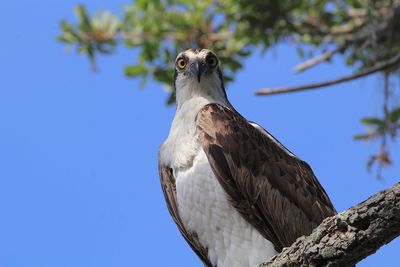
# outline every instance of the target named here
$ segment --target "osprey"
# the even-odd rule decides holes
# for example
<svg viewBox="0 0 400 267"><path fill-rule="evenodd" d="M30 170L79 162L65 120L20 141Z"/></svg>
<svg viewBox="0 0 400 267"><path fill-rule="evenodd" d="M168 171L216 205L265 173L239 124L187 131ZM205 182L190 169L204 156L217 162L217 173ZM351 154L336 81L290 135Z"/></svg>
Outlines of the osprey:
<svg viewBox="0 0 400 267"><path fill-rule="evenodd" d="M174 84L176 91L176 113L168 137L159 149L159 171L162 188L170 213L183 236L202 261L206 267L254 267L281 251L283 247L289 246L300 236L307 235L327 217L336 213L331 201L308 165L288 150L261 126L247 120L236 111L227 98L217 56L212 51L205 49L190 49L179 54L175 62Z"/></svg>

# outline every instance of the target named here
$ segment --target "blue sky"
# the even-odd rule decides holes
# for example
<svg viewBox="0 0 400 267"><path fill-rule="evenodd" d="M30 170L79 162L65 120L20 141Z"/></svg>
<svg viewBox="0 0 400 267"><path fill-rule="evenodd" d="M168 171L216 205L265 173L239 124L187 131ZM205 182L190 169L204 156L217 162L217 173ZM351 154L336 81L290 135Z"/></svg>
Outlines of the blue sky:
<svg viewBox="0 0 400 267"><path fill-rule="evenodd" d="M159 84L151 82L141 91L138 81L124 78L122 67L135 62L135 53L119 48L115 56L99 58L99 72L95 74L91 72L88 60L66 50L56 39L61 18L73 19L73 8L78 1L2 1L0 23L3 27L0 48L0 238L0 266L9 267L87 267L164 266L169 267L202 266L183 240L168 214L160 188L157 170L157 148L166 139L175 108L164 106L166 95ZM377 144L354 142L350 136L365 131L358 118L368 115L380 115L380 91L381 79L377 76L317 91L269 97L255 97L252 92L264 86L293 85L335 77L353 71L344 66L340 58L301 75L292 75L292 68L299 60L292 45L284 44L268 52L264 58L256 54L245 62L245 69L236 76L236 81L227 88L230 100L244 116L263 125L291 150L310 164L339 211L343 210L365 199L370 195L390 186L399 180L400 162L399 145L392 146L392 158L397 164L384 171L385 181L377 181L374 174L366 171L365 162L377 148ZM399 238L362 262L359 266L392 266L400 247ZM107 5L91 0L83 2L93 11L98 7L120 11L123 1L107 1Z"/></svg>

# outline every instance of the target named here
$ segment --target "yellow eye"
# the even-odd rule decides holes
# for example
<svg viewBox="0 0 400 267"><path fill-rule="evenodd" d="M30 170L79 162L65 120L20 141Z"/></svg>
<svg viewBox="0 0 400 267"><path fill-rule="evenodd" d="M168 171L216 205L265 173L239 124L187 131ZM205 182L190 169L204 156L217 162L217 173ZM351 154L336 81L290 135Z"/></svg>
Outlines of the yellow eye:
<svg viewBox="0 0 400 267"><path fill-rule="evenodd" d="M178 59L176 64L178 68L182 70L183 69L186 67L186 62L184 58L179 58L181 59Z"/></svg>
<svg viewBox="0 0 400 267"><path fill-rule="evenodd" d="M206 57L206 61L209 66L214 67L218 64L218 61L215 56L211 55L210 55Z"/></svg>

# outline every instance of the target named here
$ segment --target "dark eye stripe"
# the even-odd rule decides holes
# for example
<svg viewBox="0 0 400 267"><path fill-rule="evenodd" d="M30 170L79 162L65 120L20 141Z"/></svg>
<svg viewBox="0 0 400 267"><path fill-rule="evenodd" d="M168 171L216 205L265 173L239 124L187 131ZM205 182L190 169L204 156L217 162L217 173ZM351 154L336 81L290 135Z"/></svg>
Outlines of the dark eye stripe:
<svg viewBox="0 0 400 267"><path fill-rule="evenodd" d="M218 64L218 60L217 59L214 55L211 54L206 57L206 61L209 65L213 67L217 65Z"/></svg>

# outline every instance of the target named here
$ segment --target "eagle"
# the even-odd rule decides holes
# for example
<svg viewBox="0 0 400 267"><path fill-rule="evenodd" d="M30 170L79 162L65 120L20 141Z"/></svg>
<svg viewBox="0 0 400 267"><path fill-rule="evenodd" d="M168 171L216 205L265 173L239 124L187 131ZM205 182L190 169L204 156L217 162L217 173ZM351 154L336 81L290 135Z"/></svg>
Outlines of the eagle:
<svg viewBox="0 0 400 267"><path fill-rule="evenodd" d="M176 92L176 111L168 137L160 147L158 165L162 189L170 214L184 238L206 267L252 267L257 266L290 245L300 236L307 235L327 217L335 215L336 211L329 198L308 164L297 157L261 126L244 118L229 102L225 89L219 60L215 53L207 49L189 49L179 54L175 61L174 85Z"/></svg>

